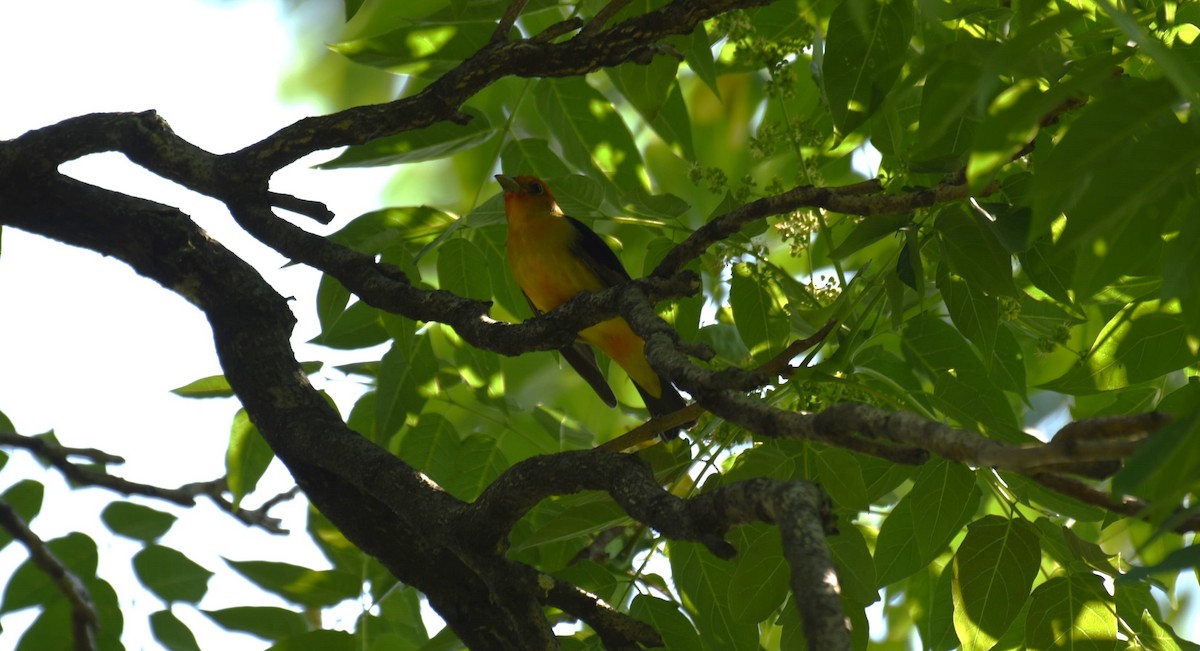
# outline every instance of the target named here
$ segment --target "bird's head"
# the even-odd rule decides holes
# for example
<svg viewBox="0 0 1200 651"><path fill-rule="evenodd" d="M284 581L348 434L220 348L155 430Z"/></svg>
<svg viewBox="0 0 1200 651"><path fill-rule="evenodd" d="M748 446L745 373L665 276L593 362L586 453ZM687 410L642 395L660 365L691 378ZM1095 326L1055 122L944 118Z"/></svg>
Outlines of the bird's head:
<svg viewBox="0 0 1200 651"><path fill-rule="evenodd" d="M514 176L496 175L495 177L504 190L504 196L506 212L511 216L515 214L527 215L532 214L549 214L561 215L562 211L557 204L553 194L545 182L536 177L527 175Z"/></svg>

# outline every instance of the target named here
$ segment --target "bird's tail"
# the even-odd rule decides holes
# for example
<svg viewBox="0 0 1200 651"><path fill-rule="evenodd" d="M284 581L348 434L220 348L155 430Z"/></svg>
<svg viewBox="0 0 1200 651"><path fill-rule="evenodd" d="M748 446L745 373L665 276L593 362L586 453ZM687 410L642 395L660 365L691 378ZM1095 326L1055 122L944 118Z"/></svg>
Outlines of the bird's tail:
<svg viewBox="0 0 1200 651"><path fill-rule="evenodd" d="M633 383L641 396L648 410L652 416L663 416L674 412L685 407L687 403L673 385L660 377L661 396L655 397L640 386L637 382ZM677 429L664 431L661 435L664 440L671 440L677 438L682 431L694 425L694 421L682 425Z"/></svg>

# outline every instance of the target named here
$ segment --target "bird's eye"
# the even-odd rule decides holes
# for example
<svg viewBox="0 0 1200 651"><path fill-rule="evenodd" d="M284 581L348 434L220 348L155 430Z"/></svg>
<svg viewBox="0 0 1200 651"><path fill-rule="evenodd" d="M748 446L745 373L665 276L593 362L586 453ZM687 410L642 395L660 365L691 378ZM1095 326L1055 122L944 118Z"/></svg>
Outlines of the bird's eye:
<svg viewBox="0 0 1200 651"><path fill-rule="evenodd" d="M529 192L536 195L542 194L543 190L542 183L534 182L529 185Z"/></svg>

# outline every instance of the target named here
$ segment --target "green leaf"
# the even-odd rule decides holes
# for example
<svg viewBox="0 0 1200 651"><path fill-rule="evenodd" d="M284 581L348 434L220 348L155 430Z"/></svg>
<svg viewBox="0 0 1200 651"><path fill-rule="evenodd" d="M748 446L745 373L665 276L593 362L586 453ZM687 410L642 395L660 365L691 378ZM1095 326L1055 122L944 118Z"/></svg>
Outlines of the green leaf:
<svg viewBox="0 0 1200 651"><path fill-rule="evenodd" d="M424 473L440 486L454 480L457 460L463 447L457 430L452 423L440 414L423 413L414 427L406 428L401 434L397 454L403 460Z"/></svg>
<svg viewBox="0 0 1200 651"><path fill-rule="evenodd" d="M239 504L242 498L252 492L274 458L274 452L267 444L258 429L252 422L244 409L239 409L234 418L231 428L225 459L227 483L235 505Z"/></svg>
<svg viewBox="0 0 1200 651"><path fill-rule="evenodd" d="M336 320L346 310L351 294L339 280L328 274L322 274L318 287L316 297L316 304L318 320L320 324L322 332L328 330Z"/></svg>
<svg viewBox="0 0 1200 651"><path fill-rule="evenodd" d="M920 246L916 229L904 230L905 242L897 261L896 272L897 276L903 283L911 288L919 295L924 295L924 284L925 280L923 263L920 251Z"/></svg>
<svg viewBox="0 0 1200 651"><path fill-rule="evenodd" d="M925 647L931 651L950 651L961 646L954 629L953 570L949 565L941 566L936 562L919 572L908 580L906 590L917 609L914 619Z"/></svg>
<svg viewBox="0 0 1200 651"><path fill-rule="evenodd" d="M866 487L858 459L850 453L842 449L830 447L820 450L814 457L816 479L830 496L837 508L855 513L868 510L869 506Z"/></svg>
<svg viewBox="0 0 1200 651"><path fill-rule="evenodd" d="M1138 635L1138 640L1147 648L1164 651L1196 651L1199 646L1178 636L1168 624L1151 614L1148 610L1144 610L1139 618L1133 622Z"/></svg>
<svg viewBox="0 0 1200 651"><path fill-rule="evenodd" d="M605 191L601 184L597 182L590 177L581 175L569 175L560 179L552 179L556 198L561 208L568 214L580 219L594 228L594 222L589 223L589 218L604 218L598 208L605 198Z"/></svg>
<svg viewBox="0 0 1200 651"><path fill-rule="evenodd" d="M54 591L58 598L51 600L33 622L24 632L14 648L18 651L45 651L55 649L76 649L73 633L73 611L66 599L61 597L61 592ZM95 647L99 649L123 649L121 638L123 626L123 617L116 593L108 583L93 577L83 580L83 587L87 590L98 618L99 625L95 633Z"/></svg>
<svg viewBox="0 0 1200 651"><path fill-rule="evenodd" d="M852 523L839 524L839 533L826 539L837 570L840 588L846 600L867 606L879 600L875 566L865 539L860 528Z"/></svg>
<svg viewBox="0 0 1200 651"><path fill-rule="evenodd" d="M1116 641L1117 624L1113 599L1105 592L1101 577L1088 573L1072 573L1066 576L1056 576L1037 587L1033 592L1025 624L1025 642L1029 649L1122 649L1125 645Z"/></svg>
<svg viewBox="0 0 1200 651"><path fill-rule="evenodd" d="M1162 267L1163 273L1162 297L1166 299L1177 298L1181 306L1181 315L1187 336L1200 339L1200 283L1195 282L1195 278L1200 278L1200 257L1194 253L1200 250L1200 220L1184 218L1177 237L1167 245ZM1196 202L1192 201L1180 207L1180 214L1190 216L1198 213Z"/></svg>
<svg viewBox="0 0 1200 651"><path fill-rule="evenodd" d="M1151 501L1153 510L1161 517L1176 508L1185 495L1193 492L1200 479L1200 409L1193 408L1192 412L1181 417L1159 430L1135 451L1131 458L1113 479L1113 492L1135 495ZM1198 385L1194 379L1189 385Z"/></svg>
<svg viewBox="0 0 1200 651"><path fill-rule="evenodd" d="M221 398L234 396L234 393L223 373L195 380L183 386L175 388L171 392L182 397L195 398Z"/></svg>
<svg viewBox="0 0 1200 651"><path fill-rule="evenodd" d="M265 651L356 651L359 647L355 636L342 631L328 630L316 630L288 638L270 647Z"/></svg>
<svg viewBox="0 0 1200 651"><path fill-rule="evenodd" d="M464 124L447 121L438 122L427 127L372 141L366 144L349 147L334 159L318 165L319 169L336 169L354 167L392 166L440 159L473 149L490 141L499 133L499 129L490 126L485 116L478 111L468 108L463 111L471 119Z"/></svg>
<svg viewBox="0 0 1200 651"><path fill-rule="evenodd" d="M427 399L421 388L434 378L438 365L428 336L416 335L411 343L397 339L383 358L379 375L376 403L376 429L374 439L377 443L385 442L402 428L409 416L420 413Z"/></svg>
<svg viewBox="0 0 1200 651"><path fill-rule="evenodd" d="M489 275L493 273L507 273L506 269L489 270L481 267L481 261L485 259L483 253L472 241L459 237L443 242L438 248L437 270L439 286L460 296L485 300L490 298L491 294Z"/></svg>
<svg viewBox="0 0 1200 651"><path fill-rule="evenodd" d="M593 88L581 77L539 79L534 86L534 96L538 112L561 146L565 158L579 171L595 171L588 175L600 180L612 179L612 189L627 188L640 183L636 169L642 163L639 151L626 125L609 100Z"/></svg>
<svg viewBox="0 0 1200 651"><path fill-rule="evenodd" d="M31 560L27 559L14 571L5 586L3 599L0 603L0 614L14 612L35 605L47 606L56 602L66 602L51 578ZM98 553L95 541L81 533L71 533L59 538L46 541L47 548L71 573L85 582L95 577L98 563Z"/></svg>
<svg viewBox="0 0 1200 651"><path fill-rule="evenodd" d="M1017 429L1013 411L1006 397L991 380L981 361L959 333L941 320L928 315L923 315L912 319L907 323L903 332L902 344L905 357L915 367L922 370L933 379L937 407L961 423L973 425L988 435L1014 442L1024 442L1029 439Z"/></svg>
<svg viewBox="0 0 1200 651"><path fill-rule="evenodd" d="M698 634L695 628L674 603L645 594L639 594L633 600L630 606L630 615L651 625L663 639L665 649L702 649Z"/></svg>
<svg viewBox="0 0 1200 651"><path fill-rule="evenodd" d="M1160 124L1169 117L1170 105L1177 96L1165 81L1124 80L1116 92L1108 93L1083 109L1062 138L1038 166L1038 173L1033 176L1033 218L1030 230L1030 238L1038 237L1047 232L1051 224L1061 213L1070 209L1094 189L1108 196L1113 190L1095 187L1097 171L1108 177L1110 168L1115 168L1113 176L1122 179L1121 188L1136 187L1119 175L1125 171L1140 177L1145 173L1127 169L1131 164L1157 172L1157 162L1148 160L1128 161L1129 150L1135 136L1153 124ZM1096 218L1080 213L1079 219L1095 223ZM1078 229L1081 237L1090 229ZM1143 195L1139 192L1126 194Z"/></svg>
<svg viewBox="0 0 1200 651"><path fill-rule="evenodd" d="M894 234L910 224L913 217L912 213L903 213L894 215L876 215L860 220L843 240L829 251L829 256L834 259L842 259L859 250L889 235Z"/></svg>
<svg viewBox="0 0 1200 651"><path fill-rule="evenodd" d="M836 127L843 135L852 132L875 112L898 78L905 60L913 27L912 4L907 2L894 2L843 0L833 12L829 22L820 75L824 92Z"/></svg>
<svg viewBox="0 0 1200 651"><path fill-rule="evenodd" d="M15 651L44 651L48 649L61 649L65 650L74 648L74 638L72 634L72 610L69 604L63 599L55 602L44 608L30 626L24 632L15 647Z"/></svg>
<svg viewBox="0 0 1200 651"><path fill-rule="evenodd" d="M605 72L616 88L638 112L642 118L667 144L678 147L688 160L695 160L695 155L690 118L682 97L682 92L676 80L678 61L671 57L656 57L649 64L627 63Z"/></svg>
<svg viewBox="0 0 1200 651"><path fill-rule="evenodd" d="M450 0L429 0L419 3L391 2L380 2L361 0L345 0L347 22L343 29L343 37L349 39L360 38L374 34L384 33L394 28L397 24L422 18L443 10Z"/></svg>
<svg viewBox="0 0 1200 651"><path fill-rule="evenodd" d="M631 216L640 216L652 219L672 220L686 213L691 207L686 201L673 194L650 194L641 186L635 186L620 197L621 207ZM667 249L675 244L667 240Z"/></svg>
<svg viewBox="0 0 1200 651"><path fill-rule="evenodd" d="M741 263L733 265L729 299L729 304L733 310L735 326L745 345L753 353L762 353L778 348L786 336L788 329L786 319L770 294L762 285L766 281L764 276L754 272L752 265Z"/></svg>
<svg viewBox="0 0 1200 651"><path fill-rule="evenodd" d="M1192 102L1200 101L1200 73L1192 63L1180 57L1163 43L1143 29L1133 17L1114 5L1108 0L1101 0L1097 3L1105 11L1129 38L1147 53L1185 97Z"/></svg>
<svg viewBox="0 0 1200 651"><path fill-rule="evenodd" d="M1037 530L1026 521L989 515L972 523L954 558L954 618L955 628L964 650L989 650L1018 616L1028 596L1041 559Z"/></svg>
<svg viewBox="0 0 1200 651"><path fill-rule="evenodd" d="M481 45L487 43L495 29L495 18L485 21L456 21L450 15L428 16L429 22L411 23L381 34L334 44L330 46L332 50L358 63L402 74L408 74L427 79L435 79L475 53Z"/></svg>
<svg viewBox="0 0 1200 651"><path fill-rule="evenodd" d="M777 527L760 524L742 526L736 533L738 554L728 591L729 611L735 621L743 623L756 623L764 620L787 599L790 569L783 556L780 535Z"/></svg>
<svg viewBox="0 0 1200 651"><path fill-rule="evenodd" d="M1028 249L1018 256L1022 269L1034 286L1060 302L1069 305L1074 302L1069 291L1073 284L1073 276L1078 253L1072 249L1063 250L1056 247L1048 234L1034 240Z"/></svg>
<svg viewBox="0 0 1200 651"><path fill-rule="evenodd" d="M319 571L287 563L267 561L233 561L226 559L228 565L248 580L264 590L277 595L288 601L305 607L320 608L333 606L343 601L358 598L362 588L361 578L355 573L337 570Z"/></svg>
<svg viewBox="0 0 1200 651"><path fill-rule="evenodd" d="M316 337L308 342L336 349L347 350L366 348L385 342L388 338L387 331L382 327L381 312L361 301L352 304Z"/></svg>
<svg viewBox="0 0 1200 651"><path fill-rule="evenodd" d="M934 224L943 248L944 255L953 272L978 289L994 296L1006 295L1016 297L1018 293L1013 282L1012 259L1006 248L996 235L980 223L982 217L969 212L958 203L940 210Z"/></svg>
<svg viewBox="0 0 1200 651"><path fill-rule="evenodd" d="M190 629L169 610L163 610L150 614L150 621L151 631L157 641L170 651L199 651L200 647Z"/></svg>
<svg viewBox="0 0 1200 651"><path fill-rule="evenodd" d="M959 331L974 343L983 359L989 362L993 360L996 347L996 339L1000 328L998 300L976 289L974 285L950 274L945 264L938 264L937 285L944 301L950 318Z"/></svg>
<svg viewBox="0 0 1200 651"><path fill-rule="evenodd" d="M199 379L172 390L171 392L181 397L198 399L207 398L218 398L231 397L235 395L227 380L223 374L218 374ZM306 374L315 373L323 367L323 362L311 361L301 363L302 368Z"/></svg>
<svg viewBox="0 0 1200 651"><path fill-rule="evenodd" d="M961 166L970 147L980 119L971 102L971 96L980 79L980 59L984 49L992 44L974 39L966 39L955 44L942 64L934 69L927 78L922 91L918 133L912 156L915 169L922 171L948 171Z"/></svg>
<svg viewBox="0 0 1200 651"><path fill-rule="evenodd" d="M712 53L710 41L705 29L704 22L700 22L692 33L690 45L685 53L685 61L692 70L719 99L720 95L717 83L715 62Z"/></svg>
<svg viewBox="0 0 1200 651"><path fill-rule="evenodd" d="M179 551L150 543L133 557L133 565L135 573L142 584L157 596L169 604L175 602L197 603L207 592L207 583L213 573L192 561Z"/></svg>
<svg viewBox="0 0 1200 651"><path fill-rule="evenodd" d="M458 221L454 216L427 206L404 206L387 208L369 212L359 216L328 238L333 241L368 255L382 255L384 259L396 263L397 258L407 254L409 245L421 245L428 244Z"/></svg>
<svg viewBox="0 0 1200 651"><path fill-rule="evenodd" d="M942 553L951 540L975 512L981 497L972 472L955 463L938 460L926 463L916 475L912 489L894 506L891 513L881 524L875 550L875 561L878 586L887 586L916 572Z"/></svg>
<svg viewBox="0 0 1200 651"><path fill-rule="evenodd" d="M638 112L647 123L652 122L664 105L675 79L678 66L678 61L671 57L656 57L648 64L626 63L616 67L606 69L606 74L617 89Z"/></svg>
<svg viewBox="0 0 1200 651"><path fill-rule="evenodd" d="M491 436L473 434L463 440L461 450L455 458L455 472L445 485L446 489L460 499L469 501L474 499L505 469L510 465L496 439Z"/></svg>
<svg viewBox="0 0 1200 651"><path fill-rule="evenodd" d="M506 230L504 226L492 226L473 231L473 240L483 252L486 266L490 269L504 269L504 273L495 273L489 274L492 287L492 294L498 304L514 317L521 318L530 314L528 305L512 275L507 269L506 238Z"/></svg>
<svg viewBox="0 0 1200 651"><path fill-rule="evenodd" d="M513 550L518 551L566 541L578 540L616 526L628 522L629 516L613 501L587 495L560 498L552 507L546 506L538 513L543 516L533 523L527 536L519 541L514 541Z"/></svg>
<svg viewBox="0 0 1200 651"><path fill-rule="evenodd" d="M24 479L17 482L0 494L0 499L13 509L17 515L28 525L40 512L44 496L44 485L32 479ZM8 530L0 527L0 550L14 540Z"/></svg>
<svg viewBox="0 0 1200 651"><path fill-rule="evenodd" d="M980 192L991 182L997 173L1037 136L1043 119L1064 103L1110 75L1113 68L1119 65L1125 57L1121 54L1107 54L1072 63L1072 77L1045 90L1041 84L1031 78L1019 78L996 97L979 127L967 168L967 174L972 191Z"/></svg>
<svg viewBox="0 0 1200 651"><path fill-rule="evenodd" d="M378 569L371 580L373 597L378 608L378 616L368 620L379 624L373 632L369 627L365 635L377 634L395 636L409 645L421 645L422 650L427 649L423 645L430 641L422 613L422 595L415 588L398 583L381 565L375 565ZM359 634L364 632L360 625Z"/></svg>
<svg viewBox="0 0 1200 651"><path fill-rule="evenodd" d="M570 172L569 168L549 147L547 141L534 138L519 138L508 141L501 154L501 165L505 173L512 175L533 175L543 179L566 177Z"/></svg>
<svg viewBox="0 0 1200 651"><path fill-rule="evenodd" d="M202 612L219 625L228 630L248 633L268 640L277 641L301 634L308 630L308 623L303 614L283 608L259 606L242 606Z"/></svg>
<svg viewBox="0 0 1200 651"><path fill-rule="evenodd" d="M101 514L101 519L110 530L117 534L147 543L155 541L167 532L176 520L176 516L139 504L123 501L114 501L105 507Z"/></svg>
<svg viewBox="0 0 1200 651"><path fill-rule="evenodd" d="M1110 247L1119 246L1122 242L1108 236L1124 222L1134 220L1144 224L1143 210L1161 195L1181 191L1189 185L1194 186L1194 171L1200 156L1200 137L1190 125L1181 124L1170 117L1150 131L1140 135L1114 159L1095 169L1088 170L1092 178L1085 191L1071 206L1066 208L1067 224L1057 244L1061 248L1102 243ZM1137 188L1137 192L1129 192L1123 188ZM1113 187L1118 182L1122 188Z"/></svg>
<svg viewBox="0 0 1200 651"><path fill-rule="evenodd" d="M1084 503L1061 493L1048 489L1028 478L1014 473L1002 472L1001 476L1011 492L1019 499L1028 504L1035 504L1041 509L1082 522L1097 522L1103 520L1106 514L1104 509Z"/></svg>
<svg viewBox="0 0 1200 651"><path fill-rule="evenodd" d="M1167 373L1194 364L1199 358L1188 344L1185 323L1172 306L1154 300L1141 303L1131 303L1117 313L1100 332L1087 355L1061 376L1045 384L1044 388L1076 395L1081 395L1123 388L1133 384L1155 379Z"/></svg>
<svg viewBox="0 0 1200 651"><path fill-rule="evenodd" d="M730 610L728 595L733 573L732 563L717 558L700 544L671 541L668 545L672 574L676 586L693 607L698 616L694 620L707 649L727 649L731 651L755 648L758 642L758 626L754 623L742 623L737 621Z"/></svg>

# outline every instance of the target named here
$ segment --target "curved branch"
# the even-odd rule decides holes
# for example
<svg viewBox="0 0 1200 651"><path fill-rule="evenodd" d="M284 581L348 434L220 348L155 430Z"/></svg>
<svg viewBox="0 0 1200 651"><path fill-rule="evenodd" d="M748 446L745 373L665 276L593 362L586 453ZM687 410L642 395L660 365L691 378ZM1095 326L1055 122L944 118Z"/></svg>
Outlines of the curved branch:
<svg viewBox="0 0 1200 651"><path fill-rule="evenodd" d="M588 624L600 637L607 651L626 650L639 651L645 647L661 647L663 643L661 636L654 628L643 622L614 609L598 597L563 581L541 574L537 579L551 586L544 591L546 604L561 609L566 613Z"/></svg>
<svg viewBox="0 0 1200 651"><path fill-rule="evenodd" d="M609 494L632 518L651 527L668 539L699 542L720 558L731 558L737 551L724 537L731 527L756 521L779 525L785 555L791 567L793 591L804 621L810 648L850 649L849 622L842 609L839 584L824 535L836 533L830 500L816 485L801 481L778 481L762 478L728 484L688 499L673 496L657 482L647 465L635 456L596 449L529 458L512 466L486 488L477 501L460 512L455 526L459 537L478 549L501 548L508 531L528 510L547 497L595 489Z"/></svg>
<svg viewBox="0 0 1200 651"><path fill-rule="evenodd" d="M660 8L628 19L596 34L580 34L561 42L535 38L506 42L497 35L472 56L445 74L414 96L383 104L351 108L332 115L302 119L258 143L230 155L235 167L248 171L273 172L312 152L352 144L361 144L374 139L428 126L456 115L463 102L503 76L538 77L575 76L645 57L657 41L668 36L690 33L703 21L734 9L769 4L770 0L675 0ZM558 24L574 28L580 25L578 20ZM551 27L558 35L566 32L557 25ZM509 5L509 13L521 3ZM508 19L507 11L499 27Z"/></svg>
<svg viewBox="0 0 1200 651"><path fill-rule="evenodd" d="M707 222L670 251L653 271L651 276L668 276L676 273L718 241L724 240L754 221L804 208L816 208L839 213L865 216L908 212L916 209L964 199L971 195L969 186L964 178L951 177L932 187L893 194L882 194L884 190L882 183L876 179L843 186L826 187L800 186L776 195L767 196L734 209ZM978 195L985 196L998 188L990 186Z"/></svg>

